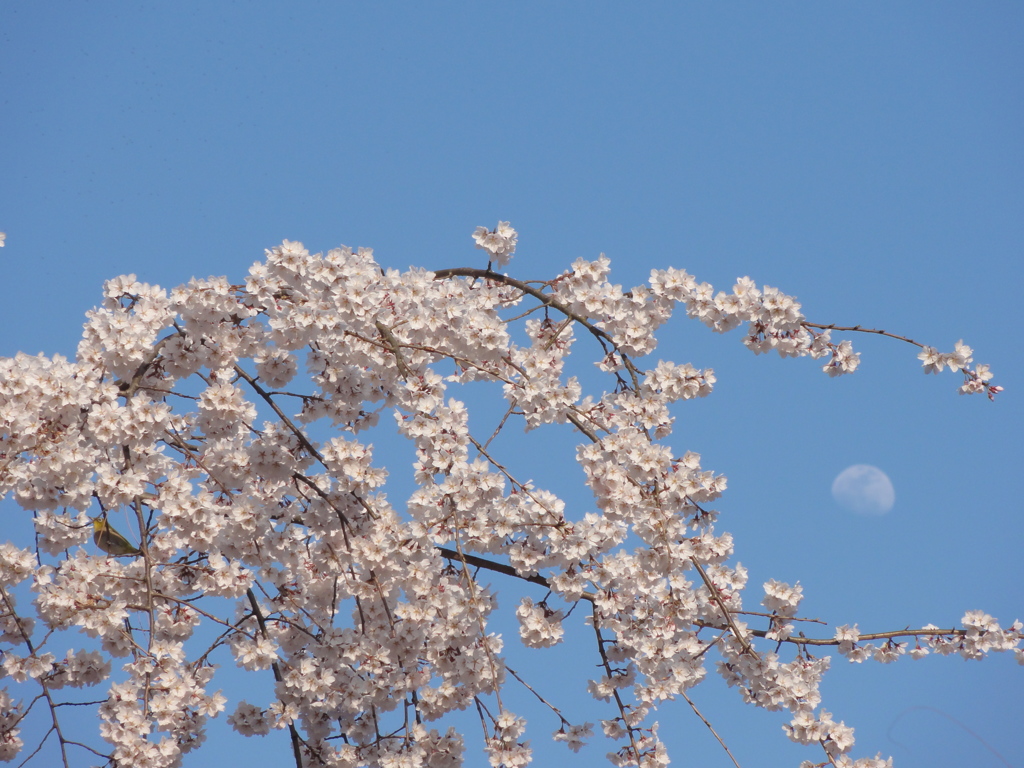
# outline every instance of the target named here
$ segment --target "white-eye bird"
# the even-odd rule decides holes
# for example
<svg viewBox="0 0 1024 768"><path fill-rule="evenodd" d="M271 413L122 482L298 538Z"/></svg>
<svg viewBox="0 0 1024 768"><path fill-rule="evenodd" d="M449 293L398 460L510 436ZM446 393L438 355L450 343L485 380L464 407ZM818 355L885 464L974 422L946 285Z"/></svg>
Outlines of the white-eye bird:
<svg viewBox="0 0 1024 768"><path fill-rule="evenodd" d="M96 545L107 554L115 556L139 556L142 552L108 523L105 517L100 516L92 519L94 530L93 538Z"/></svg>

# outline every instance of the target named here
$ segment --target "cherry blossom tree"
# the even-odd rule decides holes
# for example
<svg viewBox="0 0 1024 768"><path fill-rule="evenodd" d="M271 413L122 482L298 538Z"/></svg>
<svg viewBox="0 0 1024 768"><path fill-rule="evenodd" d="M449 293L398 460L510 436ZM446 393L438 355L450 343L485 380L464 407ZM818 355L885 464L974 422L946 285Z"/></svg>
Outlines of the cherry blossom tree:
<svg viewBox="0 0 1024 768"><path fill-rule="evenodd" d="M855 372L860 356L834 332L871 332L917 346L925 371L960 373L960 393L997 395L991 373L961 341L950 354L883 331L812 323L794 298L744 277L726 294L678 269L652 270L649 283L626 291L609 281L609 260L577 261L563 274L532 283L498 272L514 254L517 232L502 222L472 235L490 260L485 268L382 270L367 249L340 248L313 256L297 241L271 248L240 285L223 278L196 279L169 292L126 275L105 283L103 304L89 313L76 359L22 355L0 361L0 490L33 517L35 540L0 544L0 759L9 760L40 745L23 744L19 724L31 707L47 708L63 763L167 768L201 745L207 720L221 712L242 735L287 732L297 766L443 768L464 763L464 734L444 721L459 709L477 712L491 766L530 764L525 720L502 703L507 686L530 685L506 664L502 637L492 629L497 589L517 595L520 641L532 649L567 641L564 620L572 611L587 615L587 636L570 638L594 657L601 674L580 682L608 711L598 727L619 746L608 758L614 766L662 766L670 759L657 731L657 709L717 674L749 704L789 712L788 738L809 745L807 765L883 767L889 759L852 756L853 730L823 708L818 686L834 654L856 660L947 654L974 658L1011 649L1022 662L1020 621L1004 628L984 612L967 611L961 625L865 633L847 625L815 638L796 631L802 587L772 580L745 602L747 579L713 505L727 485L695 454L669 448L673 404L713 393L714 371L654 358L657 331L677 309L719 333L740 328L749 350L816 359L830 377ZM580 464L594 504L575 510L548 490L516 477L512 458L494 452L495 436L513 427L559 425L579 437L576 455L550 459ZM399 500L384 494L389 473L364 436L382 419L415 447L414 492ZM219 691L215 663L229 658L242 669L274 677L274 701L261 707ZM74 741L61 728L70 688L92 687L103 748ZM470 381L502 388L490 434L470 432L467 407L451 394ZM557 740L578 751L595 730L549 704ZM570 375L566 364L573 351L596 362L594 375Z"/></svg>

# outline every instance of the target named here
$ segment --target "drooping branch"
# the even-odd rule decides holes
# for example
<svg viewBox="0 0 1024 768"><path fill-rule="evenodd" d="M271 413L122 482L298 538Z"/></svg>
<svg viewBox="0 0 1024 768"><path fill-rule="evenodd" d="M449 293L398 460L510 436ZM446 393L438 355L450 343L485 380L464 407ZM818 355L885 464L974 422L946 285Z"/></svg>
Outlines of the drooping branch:
<svg viewBox="0 0 1024 768"><path fill-rule="evenodd" d="M535 298L579 323L600 341L603 347L605 343L609 343L619 356L631 376L634 388L639 389L639 377L642 373L627 355L620 350L619 346L609 334L596 326L587 319L556 298L537 289L527 283L493 271L470 268L449 268L435 271L434 274L436 279L458 276L481 278L513 287Z"/></svg>
<svg viewBox="0 0 1024 768"><path fill-rule="evenodd" d="M265 620L255 594L250 587L246 593L253 615L256 619L261 633L264 639L270 640ZM303 768L301 748L302 740L294 724L289 721L288 725L296 768ZM274 661L271 666L276 683L281 683L284 679L278 662Z"/></svg>
<svg viewBox="0 0 1024 768"><path fill-rule="evenodd" d="M739 764L722 738L717 732L710 722L698 708L691 698L685 692L681 692L681 696L691 708L696 716L700 719L719 743L730 759L736 768L740 768Z"/></svg>
<svg viewBox="0 0 1024 768"><path fill-rule="evenodd" d="M456 551L445 547L438 546L434 548L445 558L462 561L474 567L509 576L553 590L552 583L546 578L537 574L526 576L519 573L511 566L471 554L460 554ZM941 636L964 637L970 632L966 629L956 629L922 628L858 634L858 642L905 637L918 637ZM834 638L809 638L801 635L784 638L768 638L769 630L761 630L748 627L745 631L748 635L776 640L798 646L837 646L842 642ZM693 623L697 627L729 632L738 638L745 649L752 648L738 629L733 627L731 621L725 626L700 620ZM729 617L735 614L751 613L744 611L729 611L720 604L719 608ZM596 595L585 591L580 598L594 603ZM712 593L718 595L712 583L711 589ZM769 616L769 614L755 614Z"/></svg>

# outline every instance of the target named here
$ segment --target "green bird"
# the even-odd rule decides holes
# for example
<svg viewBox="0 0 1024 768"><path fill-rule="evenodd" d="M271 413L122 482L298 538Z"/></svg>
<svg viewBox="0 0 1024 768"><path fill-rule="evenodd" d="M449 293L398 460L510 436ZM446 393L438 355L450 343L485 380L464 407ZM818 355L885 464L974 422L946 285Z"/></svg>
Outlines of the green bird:
<svg viewBox="0 0 1024 768"><path fill-rule="evenodd" d="M106 553L115 556L139 556L142 552L130 542L107 522L106 518L101 516L92 519L94 530L93 538L96 545Z"/></svg>

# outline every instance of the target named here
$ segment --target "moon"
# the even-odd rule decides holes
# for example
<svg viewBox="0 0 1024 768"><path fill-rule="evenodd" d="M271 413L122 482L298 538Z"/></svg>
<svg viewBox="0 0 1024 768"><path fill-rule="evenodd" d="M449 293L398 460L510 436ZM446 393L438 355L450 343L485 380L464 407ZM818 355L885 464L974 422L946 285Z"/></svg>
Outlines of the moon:
<svg viewBox="0 0 1024 768"><path fill-rule="evenodd" d="M858 464L846 468L836 477L832 485L832 495L841 506L857 514L873 516L883 515L891 510L895 501L895 492L892 482L884 472L876 467L869 465Z"/></svg>

